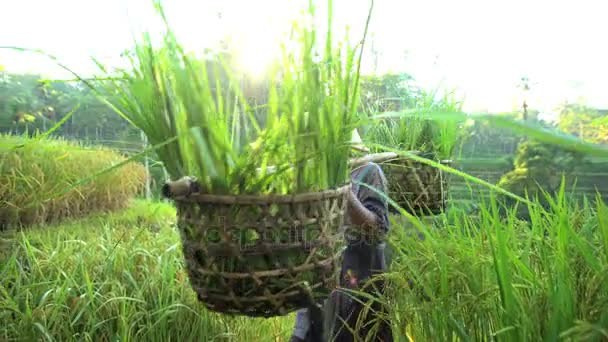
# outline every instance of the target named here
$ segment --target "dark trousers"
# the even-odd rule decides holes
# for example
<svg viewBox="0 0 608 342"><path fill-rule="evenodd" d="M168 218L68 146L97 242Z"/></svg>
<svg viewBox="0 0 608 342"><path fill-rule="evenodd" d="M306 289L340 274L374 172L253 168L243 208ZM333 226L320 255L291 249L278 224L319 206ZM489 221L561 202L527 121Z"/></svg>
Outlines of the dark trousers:
<svg viewBox="0 0 608 342"><path fill-rule="evenodd" d="M392 330L387 318L388 313L384 305L373 299L368 299L363 296L344 291L340 289L333 292L324 307L313 307L309 308L311 324L304 342L353 342L358 341L393 342ZM376 299L383 294L384 286L381 280L367 281L361 289Z"/></svg>
<svg viewBox="0 0 608 342"><path fill-rule="evenodd" d="M334 290L322 308L316 307L309 308L310 327L305 342L325 342L376 341L393 342L391 326L388 322L388 311L386 307L377 301L383 298L385 285L383 279L379 277L386 269L384 250L377 246L362 244L347 246L342 256L340 279L341 288ZM366 292L372 299L350 291Z"/></svg>
<svg viewBox="0 0 608 342"><path fill-rule="evenodd" d="M341 342L368 341L383 342L393 342L392 330L388 320L388 312L386 307L375 299L381 299L384 289L384 283L380 280L368 280L361 289L363 291L374 299L369 299L360 295L346 292L336 292L332 299L336 309L336 313L330 341Z"/></svg>

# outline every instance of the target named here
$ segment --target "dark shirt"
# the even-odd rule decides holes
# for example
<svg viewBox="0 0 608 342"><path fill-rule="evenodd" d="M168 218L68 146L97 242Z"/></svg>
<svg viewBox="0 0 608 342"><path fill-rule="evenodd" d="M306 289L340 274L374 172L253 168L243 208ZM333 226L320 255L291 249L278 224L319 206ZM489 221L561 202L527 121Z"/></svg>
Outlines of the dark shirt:
<svg viewBox="0 0 608 342"><path fill-rule="evenodd" d="M345 226L345 235L347 244L343 257L341 280L342 286L353 288L376 272L383 272L386 268L385 257L384 253L386 244L384 240L389 229L388 202L379 192L383 194L387 194L387 181L381 167L374 163L368 163L350 172L354 193L364 207L376 214L379 224L378 229L374 230L367 228L359 229L351 224L349 215L346 215Z"/></svg>

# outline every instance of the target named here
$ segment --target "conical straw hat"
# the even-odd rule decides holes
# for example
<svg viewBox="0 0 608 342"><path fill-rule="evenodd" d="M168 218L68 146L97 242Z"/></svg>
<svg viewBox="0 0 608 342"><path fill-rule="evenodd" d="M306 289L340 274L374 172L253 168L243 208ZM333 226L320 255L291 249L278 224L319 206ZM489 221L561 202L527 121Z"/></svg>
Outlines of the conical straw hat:
<svg viewBox="0 0 608 342"><path fill-rule="evenodd" d="M366 147L365 147L357 129L354 129L352 133L351 143L353 144L352 149L362 152L369 152L370 150Z"/></svg>

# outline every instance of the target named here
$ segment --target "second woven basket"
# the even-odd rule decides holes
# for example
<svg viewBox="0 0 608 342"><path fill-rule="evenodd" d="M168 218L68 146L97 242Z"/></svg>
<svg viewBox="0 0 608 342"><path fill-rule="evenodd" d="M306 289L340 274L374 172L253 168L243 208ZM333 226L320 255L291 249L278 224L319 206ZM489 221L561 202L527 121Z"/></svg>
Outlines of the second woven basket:
<svg viewBox="0 0 608 342"><path fill-rule="evenodd" d="M436 215L444 211L447 205L448 185L447 175L440 169L391 152L384 152L380 153L372 153L360 158L350 160L351 168L368 162L373 162L380 165L387 179L388 185L388 196L402 208L411 214L423 216L428 215ZM424 158L434 159L432 154L415 152L409 152ZM443 165L452 165L452 160L440 160L439 163ZM398 209L389 204L389 212L398 213Z"/></svg>
<svg viewBox="0 0 608 342"><path fill-rule="evenodd" d="M444 211L446 207L448 194L448 183L446 175L444 171L430 165L425 164L406 157L400 157L380 163L386 175L389 189L389 197L410 214L423 216L428 215L436 215ZM432 154L423 154L419 152L410 152L424 158L432 158ZM438 162L443 165L448 165L452 164L452 160L439 160ZM397 212L397 208L390 207L392 212Z"/></svg>

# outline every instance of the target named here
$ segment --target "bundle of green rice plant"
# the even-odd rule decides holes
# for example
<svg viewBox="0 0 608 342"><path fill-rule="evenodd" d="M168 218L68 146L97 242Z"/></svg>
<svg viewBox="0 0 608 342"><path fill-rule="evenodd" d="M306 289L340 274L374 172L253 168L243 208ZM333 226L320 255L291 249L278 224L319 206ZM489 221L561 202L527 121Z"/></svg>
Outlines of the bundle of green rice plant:
<svg viewBox="0 0 608 342"><path fill-rule="evenodd" d="M408 151L420 157L433 160L445 165L450 165L454 149L458 141L460 127L458 122L454 120L438 120L433 118L433 114L440 114L459 112L460 108L459 103L446 95L438 101L435 100L435 91L427 94L423 92L423 96L416 109L393 116L389 116L371 120L371 124L365 135L366 141L373 143L370 149L372 153L377 154L383 152L386 147L402 151ZM448 194L448 184L446 174L441 170L432 166L404 156L380 163L386 173L389 186L389 196L401 207L412 214L434 215L442 211L445 207Z"/></svg>
<svg viewBox="0 0 608 342"><path fill-rule="evenodd" d="M238 80L229 63L218 55L200 59L185 51L167 25L160 45L155 47L149 34L137 43L132 59L133 69L124 71L122 80L106 84L115 96L107 102L118 112L145 133L151 145L160 145L157 152L173 180L163 191L177 204L179 227L191 283L203 303L211 310L227 313L266 317L285 314L326 296L336 283L339 228L343 221L346 194L349 189L349 160L351 131L356 126L355 112L358 96L358 78L361 55L348 44L334 46L331 31L331 1L329 1L329 24L324 48L318 50L317 33L314 27L296 23L282 50L282 57L275 67L269 93L264 128L260 126L242 93ZM308 14L312 16L314 7L310 2ZM159 13L164 17L160 4L156 3Z"/></svg>

